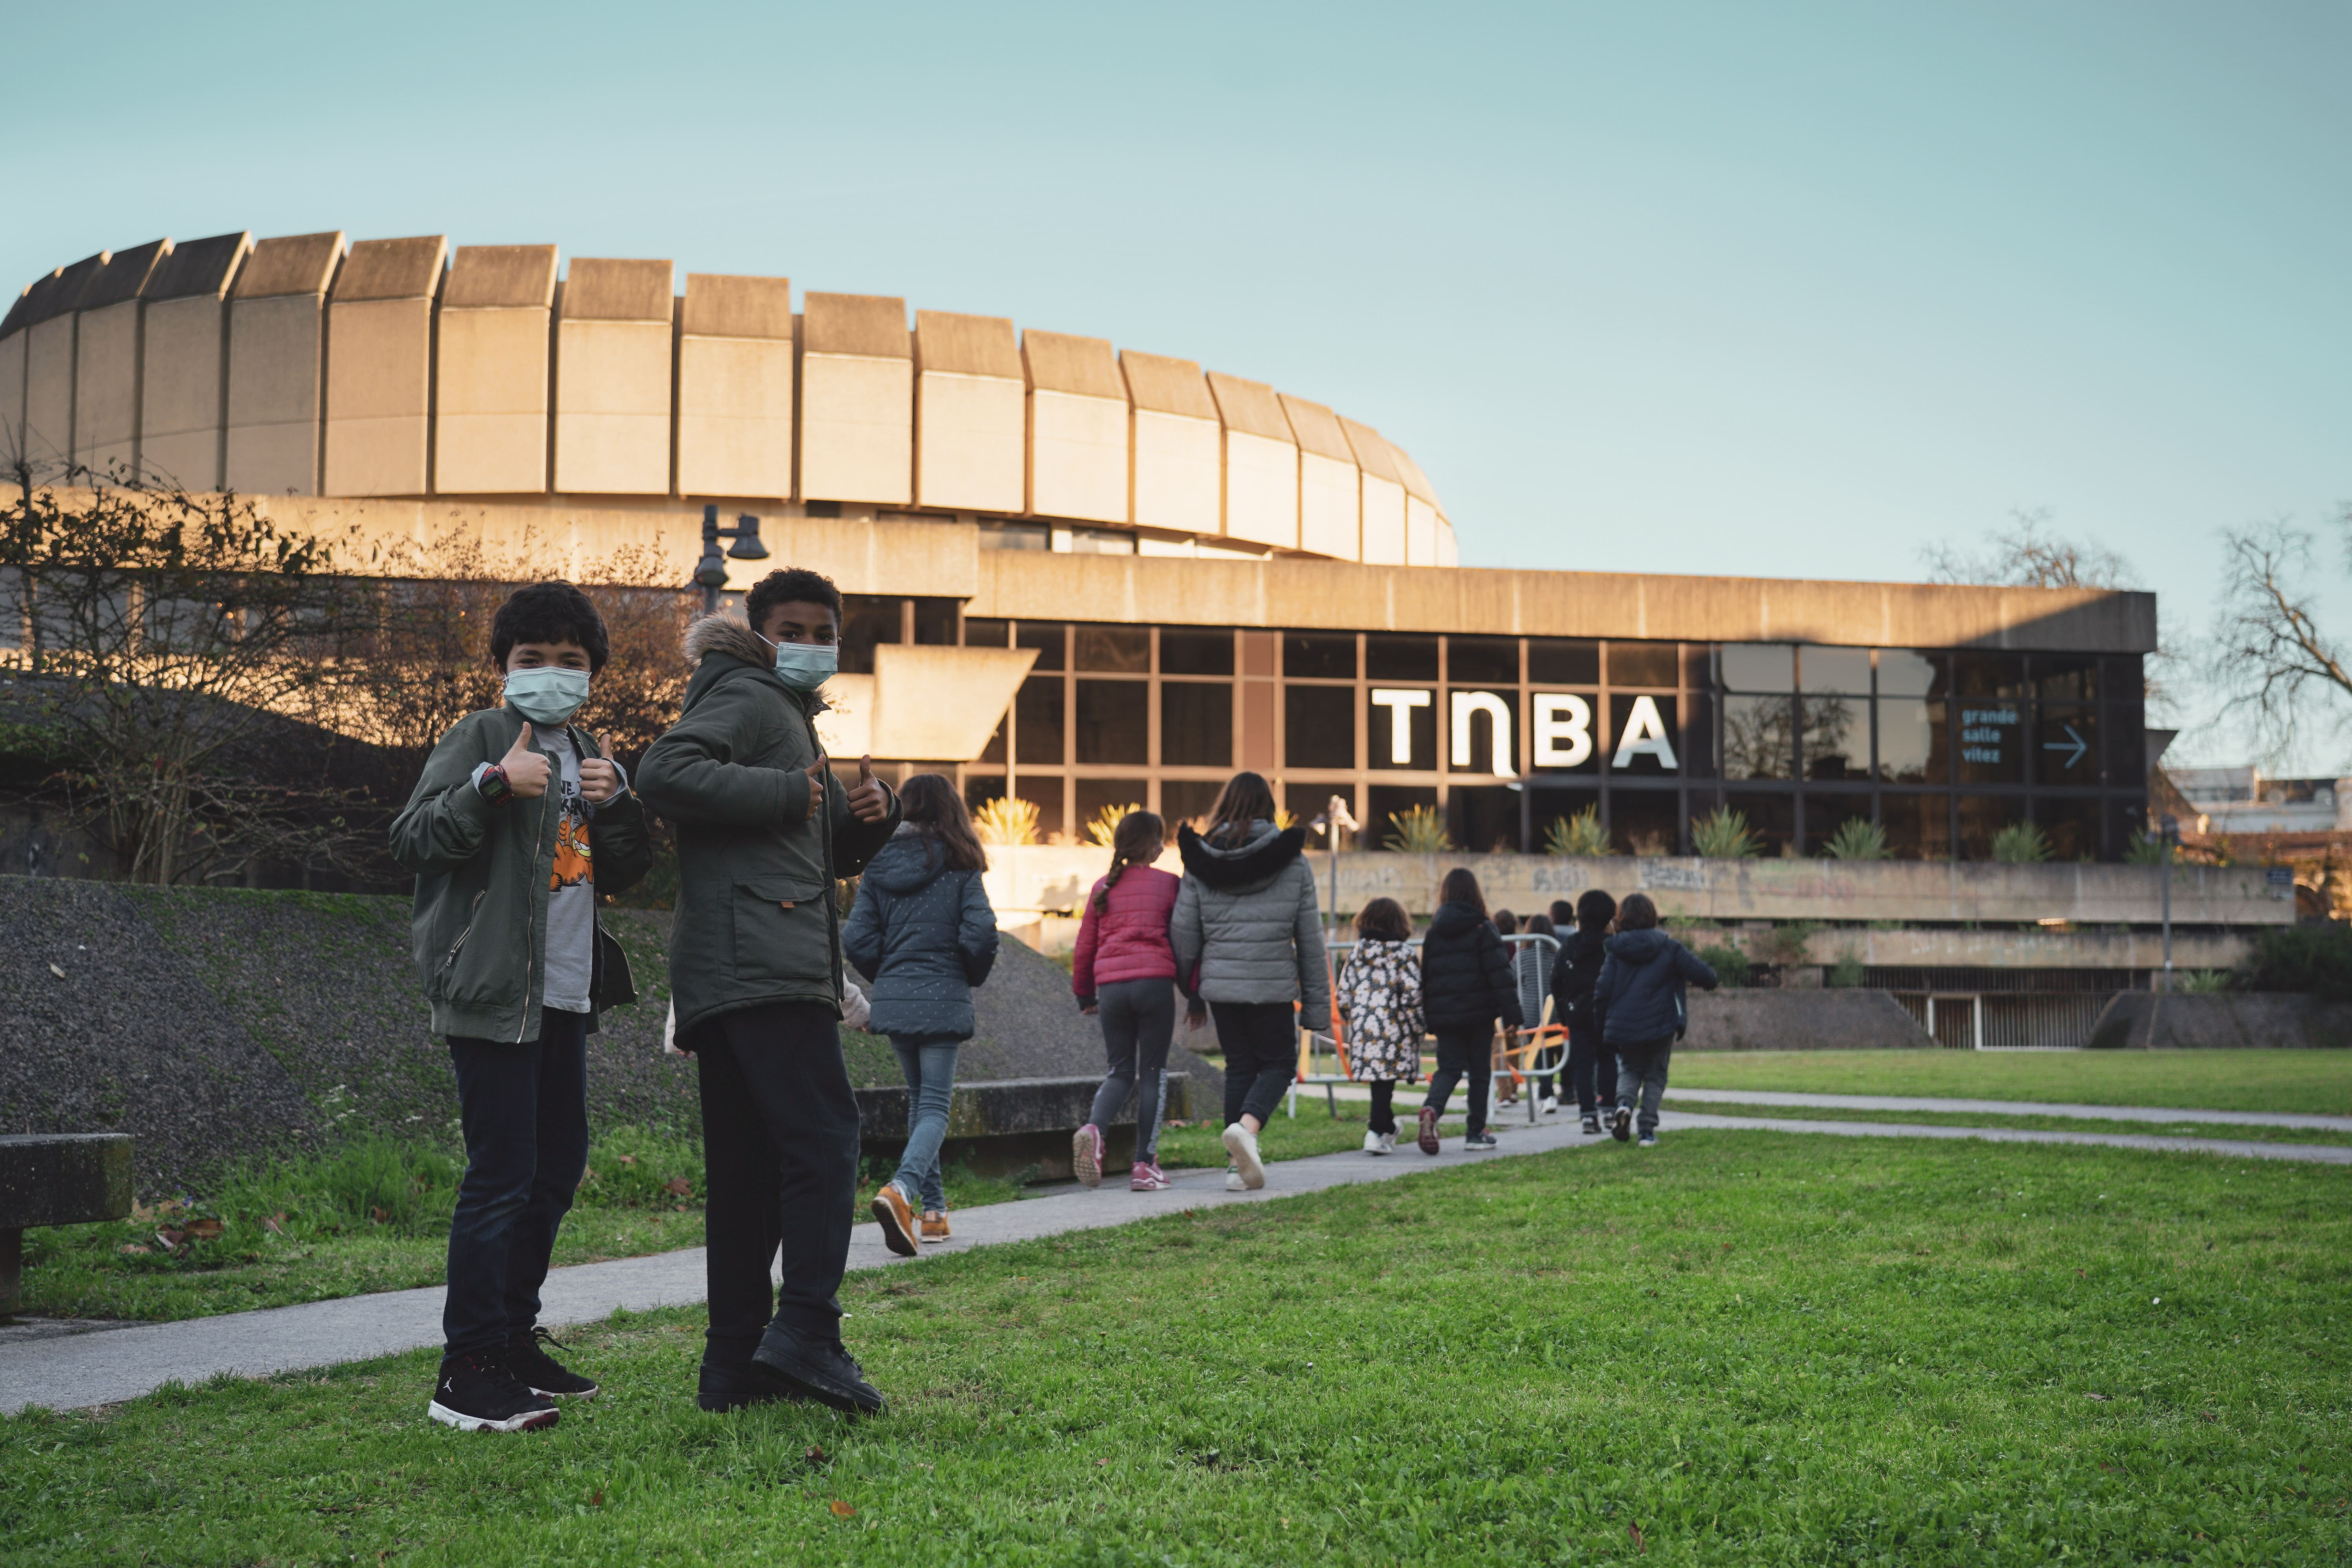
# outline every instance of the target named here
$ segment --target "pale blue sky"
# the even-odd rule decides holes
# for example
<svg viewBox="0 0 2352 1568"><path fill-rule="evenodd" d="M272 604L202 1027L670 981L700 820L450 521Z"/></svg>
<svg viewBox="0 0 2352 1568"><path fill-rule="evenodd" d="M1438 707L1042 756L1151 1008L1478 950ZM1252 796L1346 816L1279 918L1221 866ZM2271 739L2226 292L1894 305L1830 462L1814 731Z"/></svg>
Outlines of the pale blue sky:
<svg viewBox="0 0 2352 1568"><path fill-rule="evenodd" d="M2352 5L2138 4L1447 6L450 5L26 7L5 25L13 70L0 121L15 178L0 220L0 273L11 287L95 248L240 228L560 244L567 255L671 256L683 270L787 273L799 287L887 294L1189 357L1328 403L1389 433L1427 469L1460 530L1465 564L1915 578L1923 544L1969 541L2026 508L2129 554L2178 622L2204 622L2222 525L2286 514L2316 524L2352 496Z"/></svg>

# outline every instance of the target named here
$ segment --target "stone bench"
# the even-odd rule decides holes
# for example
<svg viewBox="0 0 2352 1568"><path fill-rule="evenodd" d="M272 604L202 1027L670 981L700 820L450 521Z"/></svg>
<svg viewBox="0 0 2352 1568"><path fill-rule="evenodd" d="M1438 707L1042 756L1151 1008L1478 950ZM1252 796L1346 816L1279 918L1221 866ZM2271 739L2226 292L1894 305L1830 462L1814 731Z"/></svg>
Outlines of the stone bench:
<svg viewBox="0 0 2352 1568"><path fill-rule="evenodd" d="M121 1133L0 1135L0 1319L14 1313L20 1303L23 1229L29 1226L89 1223L123 1218L132 1207L131 1139Z"/></svg>

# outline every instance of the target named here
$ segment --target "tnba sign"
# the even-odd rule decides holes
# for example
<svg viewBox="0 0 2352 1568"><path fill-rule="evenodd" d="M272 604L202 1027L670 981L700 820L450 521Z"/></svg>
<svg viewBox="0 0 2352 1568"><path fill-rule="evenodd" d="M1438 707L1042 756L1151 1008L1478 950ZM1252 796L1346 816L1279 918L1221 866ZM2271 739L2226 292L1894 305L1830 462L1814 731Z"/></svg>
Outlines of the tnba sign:
<svg viewBox="0 0 2352 1568"><path fill-rule="evenodd" d="M1449 767L1517 778L1513 695L1493 691L1455 689L1445 693ZM1422 688L1374 687L1368 693L1374 712L1371 763L1376 767L1434 770L1436 690ZM1538 691L1529 694L1530 766L1537 770L1588 770L1596 758L1597 732L1591 700L1577 693ZM1644 694L1617 700L1611 768L1672 773L1679 770L1671 721L1655 696Z"/></svg>

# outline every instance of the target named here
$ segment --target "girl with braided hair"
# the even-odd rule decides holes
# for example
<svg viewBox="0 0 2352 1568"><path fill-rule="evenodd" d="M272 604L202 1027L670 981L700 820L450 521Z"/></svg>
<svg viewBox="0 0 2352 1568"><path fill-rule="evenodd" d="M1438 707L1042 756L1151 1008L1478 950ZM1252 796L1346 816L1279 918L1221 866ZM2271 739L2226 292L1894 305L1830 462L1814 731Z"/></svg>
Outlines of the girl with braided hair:
<svg viewBox="0 0 2352 1568"><path fill-rule="evenodd" d="M1073 1164L1079 1180L1089 1187L1100 1185L1106 1148L1102 1129L1136 1094L1136 1134L1130 1179L1132 1192L1158 1191L1171 1184L1156 1163L1156 1144L1165 1097L1166 1063L1174 1027L1177 968L1169 930L1181 879L1153 866L1164 849L1164 824L1159 815L1137 809L1122 817L1114 832L1110 867L1088 894L1074 955L1073 985L1082 1013L1100 1017L1108 1063L1108 1073L1095 1098L1088 1121L1073 1135Z"/></svg>

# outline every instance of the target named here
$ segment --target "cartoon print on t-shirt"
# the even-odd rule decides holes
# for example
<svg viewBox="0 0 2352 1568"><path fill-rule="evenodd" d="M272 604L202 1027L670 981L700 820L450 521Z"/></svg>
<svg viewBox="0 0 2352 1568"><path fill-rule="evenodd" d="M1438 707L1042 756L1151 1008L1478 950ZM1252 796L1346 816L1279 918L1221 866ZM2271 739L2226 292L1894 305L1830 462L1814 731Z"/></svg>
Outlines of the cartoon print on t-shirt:
<svg viewBox="0 0 2352 1568"><path fill-rule="evenodd" d="M551 892L593 881L589 826L576 784L567 778L562 784L562 797L550 887Z"/></svg>

